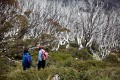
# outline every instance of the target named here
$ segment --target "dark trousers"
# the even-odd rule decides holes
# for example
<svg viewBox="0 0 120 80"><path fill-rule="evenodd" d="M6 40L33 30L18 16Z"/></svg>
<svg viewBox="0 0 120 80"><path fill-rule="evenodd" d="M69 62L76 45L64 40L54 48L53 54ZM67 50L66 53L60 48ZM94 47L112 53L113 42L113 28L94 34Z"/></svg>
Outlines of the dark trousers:
<svg viewBox="0 0 120 80"><path fill-rule="evenodd" d="M23 70L27 70L25 69L30 68L30 64L26 64L28 65L23 65Z"/></svg>
<svg viewBox="0 0 120 80"><path fill-rule="evenodd" d="M46 61L44 60L41 61L39 61L38 64L38 69L39 69L43 68L44 70Z"/></svg>

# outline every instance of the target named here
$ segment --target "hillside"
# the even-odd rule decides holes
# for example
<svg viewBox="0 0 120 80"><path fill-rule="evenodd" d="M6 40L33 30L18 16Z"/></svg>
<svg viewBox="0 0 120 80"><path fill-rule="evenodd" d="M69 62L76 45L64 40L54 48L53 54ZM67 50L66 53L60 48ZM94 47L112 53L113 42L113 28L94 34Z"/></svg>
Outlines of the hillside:
<svg viewBox="0 0 120 80"><path fill-rule="evenodd" d="M50 51L49 53L49 57L47 61L46 67L45 69L37 70L37 55L38 55L37 51L30 51L33 59L32 67L26 71L24 71L22 70L22 66L21 61L15 62L14 64L15 66L10 67L6 74L5 74L0 77L1 79L2 80L22 80L52 80L53 76L54 78L56 74L57 75L59 76L60 80L119 80L120 76L120 61L117 60L117 54L116 56L111 54L112 55L107 58L103 60L105 61L98 61L93 59L91 54L85 49L80 50L80 51L76 49L71 47L71 49L67 50L66 49L62 49L58 51ZM6 68L6 65L11 65L10 64L5 62L1 64L5 66L3 66L1 71L6 71L4 70L8 69L8 66ZM55 80L59 80L59 79L55 79Z"/></svg>
<svg viewBox="0 0 120 80"><path fill-rule="evenodd" d="M0 80L54 80L53 77L58 77L59 75L60 80L119 80L120 76L120 19L120 8L119 4L120 4L119 0L62 0L31 0L27 1L23 0L0 0L1 4L0 5L0 65ZM37 70L37 60L38 52L37 45L41 45L49 49L49 57L47 61L46 69ZM25 47L29 48L31 55L32 53L33 60L32 67L25 71L22 70L22 66L21 61L23 54L23 50Z"/></svg>

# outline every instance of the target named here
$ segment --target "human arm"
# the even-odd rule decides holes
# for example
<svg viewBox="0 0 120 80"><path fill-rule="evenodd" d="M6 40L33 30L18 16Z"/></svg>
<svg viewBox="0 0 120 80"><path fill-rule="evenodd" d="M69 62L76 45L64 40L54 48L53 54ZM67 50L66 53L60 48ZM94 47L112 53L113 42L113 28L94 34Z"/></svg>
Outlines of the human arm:
<svg viewBox="0 0 120 80"><path fill-rule="evenodd" d="M42 61L42 51L40 50L38 54L38 62L41 61Z"/></svg>

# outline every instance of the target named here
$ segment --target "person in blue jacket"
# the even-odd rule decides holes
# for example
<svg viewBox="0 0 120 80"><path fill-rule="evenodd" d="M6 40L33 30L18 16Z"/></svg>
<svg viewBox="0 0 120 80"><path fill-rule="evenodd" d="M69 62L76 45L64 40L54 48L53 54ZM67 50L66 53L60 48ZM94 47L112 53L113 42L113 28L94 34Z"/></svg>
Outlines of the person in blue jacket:
<svg viewBox="0 0 120 80"><path fill-rule="evenodd" d="M32 58L28 50L28 48L25 48L24 50L23 59L22 57L22 62L23 70L26 70L28 67L29 69L32 63Z"/></svg>

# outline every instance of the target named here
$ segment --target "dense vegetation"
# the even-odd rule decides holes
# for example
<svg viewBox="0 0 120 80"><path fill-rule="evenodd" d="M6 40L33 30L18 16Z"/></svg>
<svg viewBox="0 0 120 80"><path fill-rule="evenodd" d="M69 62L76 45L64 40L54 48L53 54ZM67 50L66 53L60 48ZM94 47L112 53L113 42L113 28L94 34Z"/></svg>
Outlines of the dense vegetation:
<svg viewBox="0 0 120 80"><path fill-rule="evenodd" d="M38 80L36 79L45 80L51 80L55 74L58 74L60 76L60 80L119 80L120 76L120 61L116 58L118 57L116 54L116 56L112 54L105 59L105 61L99 61L95 60L91 57L92 55L85 49L79 50L81 51L70 49L68 50L62 49L59 51L55 51L49 52L49 57L47 61L46 68L38 71L37 68L37 51L31 51L31 52L33 59L33 63L31 68L26 71L23 71L22 68L21 61L20 61L16 63L14 65L15 66L9 67L11 65L5 61L3 60L1 60L5 62L3 63L0 64L4 67L0 70L5 73L3 75L2 73L1 79L12 80ZM8 66L5 65L7 64ZM11 64L12 65L14 64Z"/></svg>
<svg viewBox="0 0 120 80"><path fill-rule="evenodd" d="M38 50L32 50L30 51L33 58L33 63L31 68L26 71L23 71L22 68L21 61L19 60L15 62L14 63L10 60L1 58L0 62L1 66L0 67L1 67L0 72L1 70L1 80L3 79L10 80L21 80L19 79L26 80L53 80L51 79L55 76L54 75L58 74L60 78L60 80L119 80L120 76L120 62L119 58L120 58L118 54L112 54L107 57L106 57L104 61L98 61L92 58L92 56L87 49L78 50L77 48L73 47L72 47L68 49L63 49L63 47L57 51L49 51L49 57L47 61L46 67L45 69L37 70L37 60Z"/></svg>
<svg viewBox="0 0 120 80"><path fill-rule="evenodd" d="M120 15L119 10L120 12L119 6L107 7L106 9L106 2L104 5L104 0L97 1L95 0L77 0L69 2L64 3L65 0L62 2L58 0L53 1L45 0L39 0L38 4L33 0L28 1L22 0L0 0L0 80L51 80L55 75L59 75L60 80L119 80L120 78L120 36L119 38L120 32ZM49 57L47 61L46 68L38 71L37 68L37 61L38 51L36 48L37 45L43 45L49 49ZM32 55L33 59L32 67L25 71L22 70L21 57L22 59L23 51L24 47L29 47L31 55Z"/></svg>

